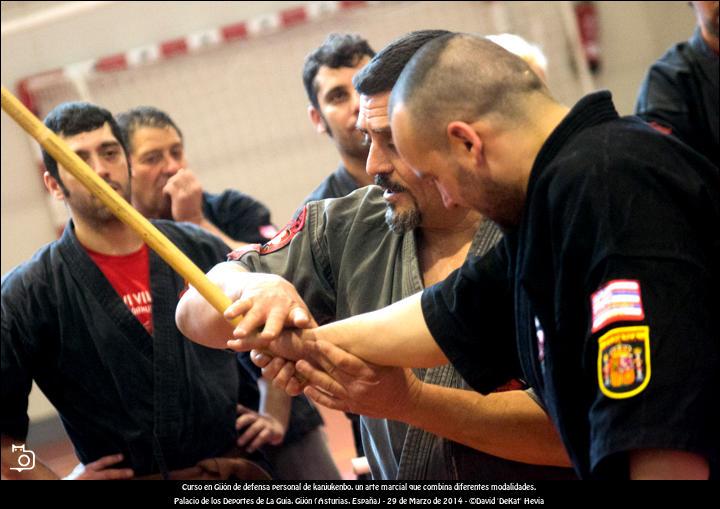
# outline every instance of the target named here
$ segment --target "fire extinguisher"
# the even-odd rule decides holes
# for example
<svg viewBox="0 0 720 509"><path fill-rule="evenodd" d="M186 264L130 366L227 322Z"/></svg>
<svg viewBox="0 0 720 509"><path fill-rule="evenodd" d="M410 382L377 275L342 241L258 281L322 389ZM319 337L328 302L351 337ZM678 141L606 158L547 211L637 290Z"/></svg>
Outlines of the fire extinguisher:
<svg viewBox="0 0 720 509"><path fill-rule="evenodd" d="M584 54L591 72L595 73L599 70L601 63L600 55L599 22L595 2L589 1L582 1L576 3L574 7L579 31L580 38Z"/></svg>

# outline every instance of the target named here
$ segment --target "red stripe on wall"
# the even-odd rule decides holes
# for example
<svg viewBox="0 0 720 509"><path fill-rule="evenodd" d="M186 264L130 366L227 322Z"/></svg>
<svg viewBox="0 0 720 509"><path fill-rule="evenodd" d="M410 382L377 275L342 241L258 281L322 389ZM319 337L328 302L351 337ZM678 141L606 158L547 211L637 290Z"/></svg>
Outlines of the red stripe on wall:
<svg viewBox="0 0 720 509"><path fill-rule="evenodd" d="M221 29L222 35L224 40L228 41L229 40L242 39L247 38L248 33L246 23L242 22L224 27Z"/></svg>
<svg viewBox="0 0 720 509"><path fill-rule="evenodd" d="M165 57L168 58L179 55L185 54L188 52L188 48L187 41L183 38L165 42L161 44L160 47L161 54Z"/></svg>
<svg viewBox="0 0 720 509"><path fill-rule="evenodd" d="M96 71L100 71L105 72L111 71L122 70L127 69L128 65L127 60L125 54L119 54L107 57L101 59L96 62L94 67Z"/></svg>
<svg viewBox="0 0 720 509"><path fill-rule="evenodd" d="M289 9L284 11L280 13L281 21L281 25L286 28L292 26L305 22L307 19L307 10L303 7L297 7L299 8Z"/></svg>

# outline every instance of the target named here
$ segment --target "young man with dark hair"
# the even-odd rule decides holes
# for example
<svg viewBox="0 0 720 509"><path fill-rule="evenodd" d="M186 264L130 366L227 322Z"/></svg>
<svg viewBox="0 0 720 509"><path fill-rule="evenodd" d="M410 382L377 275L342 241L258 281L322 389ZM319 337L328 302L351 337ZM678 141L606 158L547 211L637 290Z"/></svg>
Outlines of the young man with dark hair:
<svg viewBox="0 0 720 509"><path fill-rule="evenodd" d="M358 95L352 84L353 76L376 54L368 42L357 34L330 33L322 44L307 56L303 68L302 79L309 101L308 112L311 122L319 134L327 134L333 142L339 154L341 161L337 169L320 183L304 201L304 204L328 198L339 198L347 195L356 189L374 183L365 170L368 148L363 138L355 128L358 112ZM364 452L362 448L359 417L353 414L347 414L351 422L357 456L363 456Z"/></svg>
<svg viewBox="0 0 720 509"><path fill-rule="evenodd" d="M39 462L34 470L13 471L11 446L25 439L29 422L27 414L28 396L34 380L58 411L80 459L88 467L82 478L124 478L154 476L217 479L229 473L240 477L264 475L255 465L239 457L235 447L235 411L237 392L237 372L234 354L206 349L187 341L174 325L174 309L186 283L127 226L119 220L68 171L43 152L48 169L43 178L50 193L68 207L71 218L61 238L38 251L31 260L13 269L2 278L2 419L2 474L4 478L52 478L57 476ZM87 103L63 103L49 114L44 123L53 131L108 184L128 201L131 197L131 175L121 131L109 111ZM160 220L153 223L201 268L210 267L229 250L215 237L195 227Z"/></svg>
<svg viewBox="0 0 720 509"><path fill-rule="evenodd" d="M140 106L117 115L117 121L124 135L128 147L134 182L133 204L138 211L150 218L190 222L221 238L226 244L235 247L249 243L263 243L273 237L276 231L271 223L270 212L264 205L249 196L234 190L227 190L219 194L205 192L195 174L188 168L182 131L167 113L151 106Z"/></svg>
<svg viewBox="0 0 720 509"><path fill-rule="evenodd" d="M307 56L303 70L303 80L309 101L308 112L316 131L321 134L325 133L333 140L341 159L341 163L334 173L330 175L306 198L305 202L344 196L358 188L373 183L364 170L368 151L361 135L355 129L358 110L358 95L352 85L352 78L369 60L375 53L366 40L355 34L345 34L333 33L328 36L321 46Z"/></svg>

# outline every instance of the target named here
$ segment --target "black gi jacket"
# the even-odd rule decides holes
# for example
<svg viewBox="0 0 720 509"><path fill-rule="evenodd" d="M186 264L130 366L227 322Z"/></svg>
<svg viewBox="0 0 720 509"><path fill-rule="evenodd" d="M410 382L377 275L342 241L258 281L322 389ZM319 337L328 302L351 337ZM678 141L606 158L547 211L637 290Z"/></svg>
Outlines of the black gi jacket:
<svg viewBox="0 0 720 509"><path fill-rule="evenodd" d="M509 232L499 246L484 258L472 258L445 281L423 292L422 306L427 325L443 351L470 385L484 393L520 372L542 398L568 450L576 471L583 478L627 475L626 451L647 448L676 449L702 454L717 468L720 421L716 395L720 378L720 346L715 315L720 307L720 175L716 167L673 137L661 134L634 118L619 118L607 91L585 96L546 140L532 167L523 218L516 231Z"/></svg>
<svg viewBox="0 0 720 509"><path fill-rule="evenodd" d="M1 432L18 439L25 438L28 427L27 404L33 379L58 411L80 460L86 464L108 454L123 453L125 459L122 465L134 468L136 476L156 473L164 468L171 470L192 466L201 459L220 455L233 447L236 437L235 420L238 377L235 356L227 352L209 349L187 340L176 328L174 317L179 295L184 289L184 280L153 252L149 253L151 290L153 305L154 337L148 334L77 240L71 221L60 239L39 250L31 260L15 268L2 278L2 403ZM152 222L205 272L227 254L228 249L220 240L192 225L161 220Z"/></svg>

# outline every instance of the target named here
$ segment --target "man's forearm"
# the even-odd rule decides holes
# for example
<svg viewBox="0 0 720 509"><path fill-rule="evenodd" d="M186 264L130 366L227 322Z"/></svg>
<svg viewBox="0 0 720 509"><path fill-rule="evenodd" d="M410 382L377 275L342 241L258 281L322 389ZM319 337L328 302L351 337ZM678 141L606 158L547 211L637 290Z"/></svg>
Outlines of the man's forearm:
<svg viewBox="0 0 720 509"><path fill-rule="evenodd" d="M216 348L225 348L226 341L232 337L234 326L229 322L196 290L191 287L185 293L180 300L176 310L176 323L179 329L185 336L194 341L203 344L211 344ZM248 271L236 263L225 262L217 265L207 273L208 278L223 289L224 293L229 294L228 287L237 275Z"/></svg>
<svg viewBox="0 0 720 509"><path fill-rule="evenodd" d="M630 478L638 480L705 480L709 478L709 464L707 459L698 454L677 450L643 449L630 451Z"/></svg>
<svg viewBox="0 0 720 509"><path fill-rule="evenodd" d="M380 365L389 366L422 368L446 364L447 360L430 333L425 322L420 303L420 292L380 310L356 316L329 324L314 330L312 334L315 338L325 340L367 361Z"/></svg>
<svg viewBox="0 0 720 509"><path fill-rule="evenodd" d="M287 431L289 422L292 400L283 390L275 388L267 381L260 377L257 382L260 395L260 400L258 412L264 415L269 415L276 419L283 427L284 430Z"/></svg>
<svg viewBox="0 0 720 509"><path fill-rule="evenodd" d="M506 459L525 463L558 466L571 466L566 450L548 416L539 405L523 391L511 391L495 393L485 396L477 392L422 383L421 390L399 419L404 422L486 453Z"/></svg>

